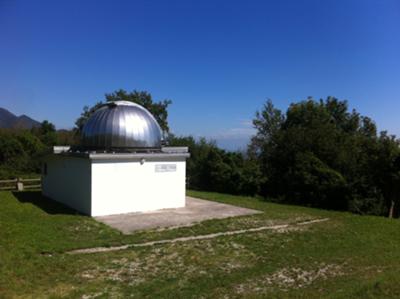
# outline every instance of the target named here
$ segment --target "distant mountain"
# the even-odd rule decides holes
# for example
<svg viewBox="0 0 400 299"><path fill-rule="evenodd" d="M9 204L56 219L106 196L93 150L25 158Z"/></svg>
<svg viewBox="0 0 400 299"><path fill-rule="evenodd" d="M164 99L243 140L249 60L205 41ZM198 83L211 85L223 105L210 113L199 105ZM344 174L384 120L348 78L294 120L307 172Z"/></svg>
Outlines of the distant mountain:
<svg viewBox="0 0 400 299"><path fill-rule="evenodd" d="M4 108L0 108L0 128L16 128L29 129L33 127L37 127L40 126L40 122L37 121L25 115L17 116L12 113Z"/></svg>

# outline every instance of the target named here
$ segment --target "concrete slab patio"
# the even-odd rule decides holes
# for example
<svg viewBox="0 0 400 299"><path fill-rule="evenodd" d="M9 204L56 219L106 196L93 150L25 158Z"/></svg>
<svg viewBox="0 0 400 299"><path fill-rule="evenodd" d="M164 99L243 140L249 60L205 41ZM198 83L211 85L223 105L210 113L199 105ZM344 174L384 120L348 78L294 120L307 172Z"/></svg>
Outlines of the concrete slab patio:
<svg viewBox="0 0 400 299"><path fill-rule="evenodd" d="M95 219L112 227L126 234L132 233L136 231L149 229L166 228L186 226L190 226L202 221L212 219L219 219L237 216L250 215L260 213L260 211L215 202L191 197L186 197L186 207L174 209L167 209L155 211L138 213L132 213L95 217Z"/></svg>

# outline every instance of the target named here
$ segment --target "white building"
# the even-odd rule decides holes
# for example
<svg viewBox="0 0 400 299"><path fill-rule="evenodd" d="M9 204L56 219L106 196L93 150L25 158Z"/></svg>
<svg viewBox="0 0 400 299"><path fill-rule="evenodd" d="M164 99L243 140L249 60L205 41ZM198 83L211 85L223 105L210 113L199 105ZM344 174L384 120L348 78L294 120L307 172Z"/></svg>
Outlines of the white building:
<svg viewBox="0 0 400 299"><path fill-rule="evenodd" d="M161 131L156 120L147 110L140 106L132 103L119 101L103 105L90 118L83 129L82 140L82 146L77 148L65 148L55 147L54 153L47 157L43 170L42 191L44 195L91 216L98 216L136 212L151 211L160 209L185 207L186 159L190 156L186 147L161 147Z"/></svg>

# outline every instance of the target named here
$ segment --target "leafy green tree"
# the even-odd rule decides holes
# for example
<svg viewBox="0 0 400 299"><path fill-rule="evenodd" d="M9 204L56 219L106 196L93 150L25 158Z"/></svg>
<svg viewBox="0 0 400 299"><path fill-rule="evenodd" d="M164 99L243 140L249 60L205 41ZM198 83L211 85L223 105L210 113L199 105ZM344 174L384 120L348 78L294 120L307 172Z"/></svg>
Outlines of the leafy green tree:
<svg viewBox="0 0 400 299"><path fill-rule="evenodd" d="M38 137L29 130L17 129L0 129L0 179L14 178L20 176L36 174L40 174L40 166L41 158L48 148Z"/></svg>
<svg viewBox="0 0 400 299"><path fill-rule="evenodd" d="M68 130L62 129L56 131L57 139L57 145L70 145L68 146L78 145L78 141L79 141L74 131L75 130Z"/></svg>
<svg viewBox="0 0 400 299"><path fill-rule="evenodd" d="M378 185L382 189L388 208L388 217L398 216L399 212L400 196L400 142L393 136L388 135L387 132L381 132L379 139L378 155L373 168Z"/></svg>
<svg viewBox="0 0 400 299"><path fill-rule="evenodd" d="M10 135L6 134L0 134L0 164L2 167L14 169L25 169L27 165L28 160L28 156L24 149L22 144L14 137Z"/></svg>
<svg viewBox="0 0 400 299"><path fill-rule="evenodd" d="M179 137L169 134L167 141L168 145L173 146L188 146L190 153L190 159L187 160L187 177L188 187L193 189L204 190L209 190L208 185L209 177L206 166L206 162L210 151L216 147L215 143L207 141L206 139L202 138L197 142L192 136L185 136Z"/></svg>
<svg viewBox="0 0 400 299"><path fill-rule="evenodd" d="M15 139L19 142L24 150L28 155L33 156L37 154L37 153L41 153L45 151L46 147L40 139L36 136L30 132L26 130L23 130L18 132L14 135Z"/></svg>
<svg viewBox="0 0 400 299"><path fill-rule="evenodd" d="M53 146L57 144L57 135L55 125L50 122L46 120L44 120L39 127L32 128L32 133L36 135L46 146Z"/></svg>
<svg viewBox="0 0 400 299"><path fill-rule="evenodd" d="M256 117L253 121L253 125L257 130L256 135L252 137L252 140L249 146L249 155L254 157L259 155L264 152L265 152L266 148L264 147L269 147L273 148L277 143L276 137L285 119L281 111L275 108L271 100L268 100L263 106L262 110L256 112Z"/></svg>
<svg viewBox="0 0 400 299"><path fill-rule="evenodd" d="M254 157L261 165L262 176L265 180L262 189L262 195L279 198L283 201L326 208L344 209L363 214L386 214L388 207L389 197L393 197L397 192L394 187L397 179L395 153L398 147L393 140L389 142L386 137L378 137L375 123L369 118L361 115L355 110L349 112L348 103L329 96L326 100L315 101L311 98L291 105L284 114L273 106L271 101L266 102L261 111L257 112L253 123L257 131L249 146L249 155Z"/></svg>
<svg viewBox="0 0 400 299"><path fill-rule="evenodd" d="M128 92L122 89L105 95L105 102L122 101L128 101L136 103L146 108L149 112L153 114L165 135L169 133L168 116L168 106L173 102L170 100L163 100L159 102L154 102L151 94L145 91L139 91L135 90L131 92ZM105 103L103 101L99 101L92 107L85 106L81 115L75 122L76 128L76 132L80 133L84 125L88 119L93 113L99 107Z"/></svg>
<svg viewBox="0 0 400 299"><path fill-rule="evenodd" d="M192 136L186 137L177 137L170 135L168 139L169 146L188 146L191 156L187 163L187 175L189 188L209 191L213 191L234 194L239 194L254 195L258 193L261 180L261 172L256 161L245 158L242 153L234 152L228 152L218 148L214 142L201 138L197 142Z"/></svg>
<svg viewBox="0 0 400 299"><path fill-rule="evenodd" d="M257 161L258 165L258 169L261 173L262 179L258 180L260 184L259 188L261 193L265 195L267 194L267 189L272 184L268 184L269 179L278 176L275 172L276 167L270 167L270 163L274 162L271 155L275 153L279 144L281 136L281 128L285 120L285 117L280 110L275 108L270 98L263 106L262 110L256 112L256 116L253 122L253 127L257 130L256 135L252 137L251 141L248 147L248 155L251 161ZM270 192L271 194L275 194L275 192Z"/></svg>
<svg viewBox="0 0 400 299"><path fill-rule="evenodd" d="M40 172L42 159L44 154L48 151L48 145L44 144L39 138L30 132L26 130L18 131L14 136L17 141L19 141L22 146L23 150L26 155L24 159L27 160L22 168L17 166L18 172L38 173Z"/></svg>
<svg viewBox="0 0 400 299"><path fill-rule="evenodd" d="M289 175L290 179L286 181L290 184L287 186L290 200L296 203L319 207L334 209L347 209L346 196L346 182L343 176L338 172L331 168L310 152L305 152L296 154L294 166Z"/></svg>

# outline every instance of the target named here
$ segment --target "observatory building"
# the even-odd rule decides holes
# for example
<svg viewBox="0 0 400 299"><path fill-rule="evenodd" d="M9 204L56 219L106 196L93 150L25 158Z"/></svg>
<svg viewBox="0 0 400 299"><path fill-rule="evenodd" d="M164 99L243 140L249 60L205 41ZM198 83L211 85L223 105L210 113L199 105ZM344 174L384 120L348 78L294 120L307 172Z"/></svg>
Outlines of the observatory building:
<svg viewBox="0 0 400 299"><path fill-rule="evenodd" d="M47 157L43 166L42 191L45 196L62 203L90 216L98 216L137 212L152 211L161 209L185 207L186 160L189 156L187 147L162 147L162 132L156 120L150 112L140 105L124 101L117 101L104 104L93 113L86 123L82 131L82 144L78 147L54 147L54 152Z"/></svg>

